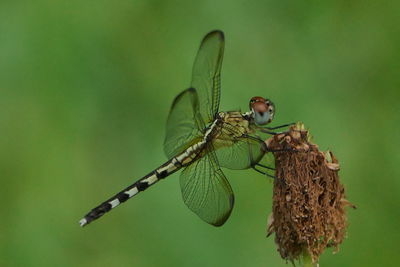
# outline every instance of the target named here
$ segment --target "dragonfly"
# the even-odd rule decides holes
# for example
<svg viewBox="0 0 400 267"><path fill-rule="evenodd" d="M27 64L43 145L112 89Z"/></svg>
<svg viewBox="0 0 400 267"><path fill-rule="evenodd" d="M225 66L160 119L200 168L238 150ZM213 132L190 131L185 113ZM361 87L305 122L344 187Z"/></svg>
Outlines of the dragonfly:
<svg viewBox="0 0 400 267"><path fill-rule="evenodd" d="M259 163L265 154L270 151L264 141L260 138L259 133L276 134L273 130L292 125L288 124L275 127L265 127L273 120L275 112L275 106L269 99L262 97L252 97L249 102L249 111L244 113L239 111L219 112L220 101L221 71L224 52L225 41L223 32L218 29L207 34L202 41L194 62L192 73L191 87L181 92L174 100L167 119L164 151L169 160L160 166L90 211L79 222L81 226L85 226L126 201L136 195L181 169L180 180L180 186L183 200L187 207L207 223L216 226L221 226L226 222L230 215L234 205L234 193L221 167L235 170L252 168L264 174L266 174L258 168L262 167L274 169Z"/></svg>

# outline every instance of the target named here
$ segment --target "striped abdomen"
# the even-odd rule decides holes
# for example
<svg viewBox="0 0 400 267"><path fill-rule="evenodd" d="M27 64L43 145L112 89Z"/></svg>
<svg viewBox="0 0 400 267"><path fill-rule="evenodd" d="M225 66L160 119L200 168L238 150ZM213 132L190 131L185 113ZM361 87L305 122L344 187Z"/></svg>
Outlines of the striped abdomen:
<svg viewBox="0 0 400 267"><path fill-rule="evenodd" d="M140 192L143 191L160 180L179 170L179 169L192 163L196 158L205 146L206 142L204 140L193 145L180 154L171 159L159 167L120 192L114 196L93 209L79 222L82 227L97 219L112 209L116 207L120 204L126 201Z"/></svg>

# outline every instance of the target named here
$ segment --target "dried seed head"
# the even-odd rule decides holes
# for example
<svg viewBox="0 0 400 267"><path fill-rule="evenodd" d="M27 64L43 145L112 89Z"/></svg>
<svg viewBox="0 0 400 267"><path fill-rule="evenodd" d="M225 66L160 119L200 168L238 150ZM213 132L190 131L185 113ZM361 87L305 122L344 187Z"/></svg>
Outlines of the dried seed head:
<svg viewBox="0 0 400 267"><path fill-rule="evenodd" d="M345 235L347 224L344 206L354 206L345 199L344 188L340 183L338 174L339 164L332 152L324 153L318 150L318 146L311 143L309 135L303 124L299 123L291 127L288 133L276 135L266 141L269 148L275 150L287 149L287 151L274 153L275 158L276 178L273 193L273 212L269 217L268 235L275 231L275 240L282 258L292 261L298 259L305 252L311 256L314 263L318 262L319 257L326 247L334 247L336 252Z"/></svg>

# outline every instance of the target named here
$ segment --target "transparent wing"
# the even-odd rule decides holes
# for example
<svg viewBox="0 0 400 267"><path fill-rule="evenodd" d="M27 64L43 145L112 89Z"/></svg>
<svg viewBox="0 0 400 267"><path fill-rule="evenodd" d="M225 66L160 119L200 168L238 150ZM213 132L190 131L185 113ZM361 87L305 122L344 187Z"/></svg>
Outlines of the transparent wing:
<svg viewBox="0 0 400 267"><path fill-rule="evenodd" d="M234 204L234 196L230 185L222 171L218 166L218 163L215 155L212 149L208 149L207 153L201 158L196 161L183 170L180 177L181 188L183 199L186 205L204 221L215 226L220 226L224 224L230 215Z"/></svg>
<svg viewBox="0 0 400 267"><path fill-rule="evenodd" d="M255 136L247 135L242 136L229 139L226 138L222 140L218 139L214 139L213 142L218 149L215 152L217 156L220 166L231 169L245 169L249 168L253 166L261 160L265 154L264 143L259 137Z"/></svg>
<svg viewBox="0 0 400 267"><path fill-rule="evenodd" d="M219 140L217 139L213 142L220 142L224 145L218 145L219 148L215 151L219 162L220 166L231 169L246 169L251 167L262 159L266 151L263 148L264 145L262 140L255 136L245 136L237 138L233 138L230 140Z"/></svg>
<svg viewBox="0 0 400 267"><path fill-rule="evenodd" d="M174 100L167 120L166 131L166 136L164 142L164 151L168 158L171 158L202 138L201 130L205 128L203 120L199 112L199 106L197 94L195 89L189 88L180 93Z"/></svg>
<svg viewBox="0 0 400 267"><path fill-rule="evenodd" d="M224 36L222 31L214 31L207 34L202 41L193 66L192 75L192 81L191 86L197 90L199 95L199 108L202 116L206 123L211 122L213 119L216 112L218 112L220 97L220 75L223 58L224 48Z"/></svg>

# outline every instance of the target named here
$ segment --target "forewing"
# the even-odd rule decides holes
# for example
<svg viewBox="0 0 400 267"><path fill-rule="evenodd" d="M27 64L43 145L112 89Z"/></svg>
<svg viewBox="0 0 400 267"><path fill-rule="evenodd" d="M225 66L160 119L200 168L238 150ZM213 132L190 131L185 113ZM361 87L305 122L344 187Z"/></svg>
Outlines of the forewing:
<svg viewBox="0 0 400 267"><path fill-rule="evenodd" d="M171 158L184 150L192 144L202 138L201 130L205 128L204 123L199 112L199 106L197 94L195 89L189 88L180 93L174 100L167 120L166 131L166 135L164 143L164 151L168 158Z"/></svg>
<svg viewBox="0 0 400 267"><path fill-rule="evenodd" d="M212 150L208 148L208 152L202 157L184 169L181 174L180 179L181 188L183 199L186 205L204 221L215 226L220 226L224 224L230 215L234 204L234 197L232 189L230 185L222 171L218 166L217 158Z"/></svg>
<svg viewBox="0 0 400 267"><path fill-rule="evenodd" d="M220 143L219 148L215 151L219 162L220 166L231 169L245 169L249 168L253 166L261 160L265 153L263 146L263 141L255 136L244 136L237 138L233 138L229 140L214 140L215 143Z"/></svg>
<svg viewBox="0 0 400 267"><path fill-rule="evenodd" d="M199 106L200 112L206 123L211 122L218 111L220 99L220 75L224 51L224 36L222 31L213 31L206 35L202 41L193 66L192 75L192 81L191 86L197 90L199 95Z"/></svg>

